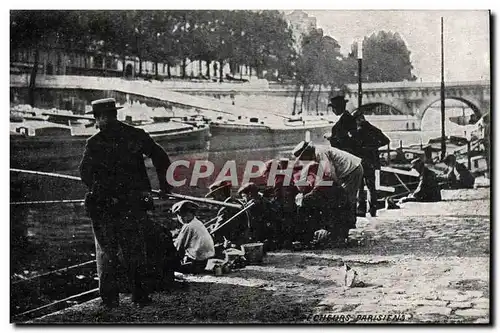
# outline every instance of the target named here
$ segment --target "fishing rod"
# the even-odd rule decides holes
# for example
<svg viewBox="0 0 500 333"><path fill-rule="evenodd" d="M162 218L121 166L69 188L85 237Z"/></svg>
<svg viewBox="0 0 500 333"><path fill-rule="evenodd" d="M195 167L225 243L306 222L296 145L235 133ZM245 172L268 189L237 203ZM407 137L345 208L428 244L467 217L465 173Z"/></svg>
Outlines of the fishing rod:
<svg viewBox="0 0 500 333"><path fill-rule="evenodd" d="M172 193L168 193L167 196L176 199L197 201L197 202L216 205L239 209L243 208L243 206L238 204L228 203L211 199L195 197L191 196ZM29 170L10 168L11 172L23 173L46 176L57 178L68 179L72 180L81 181L80 177L73 176L56 173L45 172ZM31 204L42 204L65 203L79 203L84 202L83 198L78 200L64 200L42 201L18 202L10 203L14 205ZM151 192L155 194L159 194L159 190L152 190Z"/></svg>

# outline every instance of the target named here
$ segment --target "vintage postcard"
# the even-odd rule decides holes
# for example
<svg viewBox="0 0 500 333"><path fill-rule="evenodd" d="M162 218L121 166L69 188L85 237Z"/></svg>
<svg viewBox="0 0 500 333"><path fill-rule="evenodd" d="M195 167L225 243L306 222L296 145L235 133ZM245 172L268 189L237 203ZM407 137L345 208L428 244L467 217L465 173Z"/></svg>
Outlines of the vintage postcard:
<svg viewBox="0 0 500 333"><path fill-rule="evenodd" d="M490 12L486 10L375 10L10 10L10 322L17 324L287 324L314 325L357 324L491 324L491 142Z"/></svg>

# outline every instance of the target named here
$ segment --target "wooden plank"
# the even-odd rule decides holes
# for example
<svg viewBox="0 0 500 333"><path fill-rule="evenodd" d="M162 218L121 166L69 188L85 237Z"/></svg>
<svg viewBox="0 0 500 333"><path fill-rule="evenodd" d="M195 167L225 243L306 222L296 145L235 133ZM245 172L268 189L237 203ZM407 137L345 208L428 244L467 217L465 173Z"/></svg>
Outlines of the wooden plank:
<svg viewBox="0 0 500 333"><path fill-rule="evenodd" d="M415 177L419 177L418 173L415 171L408 171L394 168L383 166L381 167L381 171L398 174L406 175Z"/></svg>

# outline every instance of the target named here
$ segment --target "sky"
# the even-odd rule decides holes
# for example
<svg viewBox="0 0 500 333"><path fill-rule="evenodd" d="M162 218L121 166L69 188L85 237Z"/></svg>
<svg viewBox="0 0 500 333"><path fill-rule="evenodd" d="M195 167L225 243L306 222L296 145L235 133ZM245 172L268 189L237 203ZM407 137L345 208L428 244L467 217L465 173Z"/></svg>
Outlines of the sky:
<svg viewBox="0 0 500 333"><path fill-rule="evenodd" d="M441 70L440 31L440 17L444 18L445 81L467 81L484 80L490 78L490 52L489 13L484 10L441 11L435 10L425 11L421 10L387 11L358 10L354 11L342 10L303 10L308 14L316 17L318 27L323 29L325 34L331 36L337 40L341 46L341 52L347 54L353 41L381 30L397 32L401 35L411 53L411 60L414 67L414 74L424 82L439 82Z"/></svg>

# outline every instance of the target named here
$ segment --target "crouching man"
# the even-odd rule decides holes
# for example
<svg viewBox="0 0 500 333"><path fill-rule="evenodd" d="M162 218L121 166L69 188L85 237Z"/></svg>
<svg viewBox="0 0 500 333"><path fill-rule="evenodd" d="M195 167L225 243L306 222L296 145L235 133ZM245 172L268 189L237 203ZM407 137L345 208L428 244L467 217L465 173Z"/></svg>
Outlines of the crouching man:
<svg viewBox="0 0 500 333"><path fill-rule="evenodd" d="M203 272L206 266L208 259L215 255L215 251L213 239L205 226L195 215L198 205L191 201L184 200L175 204L172 208L172 213L177 216L177 220L182 226L180 231L174 243L181 261L179 271L183 273L198 273Z"/></svg>
<svg viewBox="0 0 500 333"><path fill-rule="evenodd" d="M416 189L411 193L407 196L400 199L398 205L406 202L434 202L441 201L440 187L437 180L436 174L425 166L424 162L418 158L411 161L411 165L412 169L416 170L419 175L419 183Z"/></svg>
<svg viewBox="0 0 500 333"><path fill-rule="evenodd" d="M303 186L296 185L300 192L297 196L298 211L300 216L296 228L298 240L320 244L330 241L331 245L342 247L346 244L349 232L349 230L356 227L355 222L356 218L353 212L352 204L349 202L347 194L344 188L334 182L328 186L321 185L317 178L320 165L316 162L312 162L305 166L307 173ZM297 171L294 175L295 184L300 184L300 178L303 177L302 171ZM319 180L331 180L327 175L326 178Z"/></svg>

